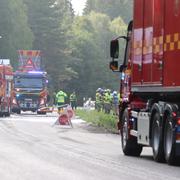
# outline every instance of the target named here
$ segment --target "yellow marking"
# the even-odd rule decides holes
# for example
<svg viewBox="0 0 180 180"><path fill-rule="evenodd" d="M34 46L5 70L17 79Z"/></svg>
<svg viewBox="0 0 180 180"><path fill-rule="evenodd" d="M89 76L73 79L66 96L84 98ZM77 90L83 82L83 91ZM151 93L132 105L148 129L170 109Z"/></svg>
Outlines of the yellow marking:
<svg viewBox="0 0 180 180"><path fill-rule="evenodd" d="M131 74L131 70L129 69L128 68L125 72L125 74L130 75Z"/></svg>
<svg viewBox="0 0 180 180"><path fill-rule="evenodd" d="M179 40L179 33L175 33L174 36L174 42L178 42Z"/></svg>
<svg viewBox="0 0 180 180"><path fill-rule="evenodd" d="M141 41L138 41L134 42L133 46L135 49L138 48L142 47L142 42Z"/></svg>
<svg viewBox="0 0 180 180"><path fill-rule="evenodd" d="M160 52L160 45L156 45L154 49L155 50L155 54L156 53Z"/></svg>
<svg viewBox="0 0 180 180"><path fill-rule="evenodd" d="M180 41L178 41L178 50L180 50Z"/></svg>
<svg viewBox="0 0 180 180"><path fill-rule="evenodd" d="M167 35L166 38L166 43L170 43L171 41L171 35Z"/></svg>
<svg viewBox="0 0 180 180"><path fill-rule="evenodd" d="M146 38L144 41L137 41L133 43L134 47L134 55L148 54L153 52L154 50L154 53L159 53L164 50L165 51L167 51L180 50L180 33L175 33L173 34L169 34L165 36L154 37L152 41L150 40L149 42ZM164 41L165 38L165 43Z"/></svg>
<svg viewBox="0 0 180 180"><path fill-rule="evenodd" d="M163 36L160 36L159 39L159 44L163 44Z"/></svg>
<svg viewBox="0 0 180 180"><path fill-rule="evenodd" d="M167 51L167 44L165 42L164 47L164 51Z"/></svg>
<svg viewBox="0 0 180 180"><path fill-rule="evenodd" d="M141 55L142 53L142 48L138 48L134 50L134 54L137 55Z"/></svg>
<svg viewBox="0 0 180 180"><path fill-rule="evenodd" d="M176 43L172 42L170 44L170 49L171 51L175 49L175 44Z"/></svg>
<svg viewBox="0 0 180 180"><path fill-rule="evenodd" d="M143 47L143 54L147 54L147 48L145 47Z"/></svg>

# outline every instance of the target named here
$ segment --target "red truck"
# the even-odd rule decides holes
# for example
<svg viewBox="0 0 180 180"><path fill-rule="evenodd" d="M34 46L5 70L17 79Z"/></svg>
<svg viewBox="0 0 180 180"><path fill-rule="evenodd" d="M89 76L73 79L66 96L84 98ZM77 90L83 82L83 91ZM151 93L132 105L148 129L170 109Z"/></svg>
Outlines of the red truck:
<svg viewBox="0 0 180 180"><path fill-rule="evenodd" d="M48 84L47 73L41 70L41 51L37 50L20 50L18 51L19 57L19 65L18 69L14 74L14 86L13 93L12 108L12 112L19 114L23 111L28 111L37 112L37 114L45 114L47 113L41 110L41 109L47 106L48 100L48 90L47 86Z"/></svg>
<svg viewBox="0 0 180 180"><path fill-rule="evenodd" d="M8 59L0 59L0 117L5 116L10 116L11 110L12 91L13 77L13 69L11 65L10 64L10 60Z"/></svg>
<svg viewBox="0 0 180 180"><path fill-rule="evenodd" d="M153 150L153 157L155 161L160 162L166 161L169 164L174 164L179 161L180 153L180 79L179 75L180 67L180 0L134 0L134 11L133 20L129 23L127 31L127 36L121 36L111 41L111 46L110 51L112 59L110 63L110 68L114 71L120 72L120 93L121 97L119 109L119 118L118 127L120 131L122 143L122 148L125 155L134 156L138 156L141 154L143 146L150 146ZM119 40L125 40L126 44L125 53L123 62L119 67L117 59L119 55Z"/></svg>

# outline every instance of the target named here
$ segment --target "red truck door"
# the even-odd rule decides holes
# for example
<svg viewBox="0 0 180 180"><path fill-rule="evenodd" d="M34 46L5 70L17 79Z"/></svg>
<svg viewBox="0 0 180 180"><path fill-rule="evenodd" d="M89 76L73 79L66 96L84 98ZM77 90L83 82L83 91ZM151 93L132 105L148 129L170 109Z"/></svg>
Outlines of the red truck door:
<svg viewBox="0 0 180 180"><path fill-rule="evenodd" d="M143 56L142 73L142 84L144 85L148 84L152 82L152 71L153 53L153 14L154 16L153 11L154 0L144 0L144 29L143 46Z"/></svg>
<svg viewBox="0 0 180 180"><path fill-rule="evenodd" d="M153 32L154 36L153 41L153 57L152 74L152 83L154 84L161 85L162 83L162 77L163 59L164 59L163 54L164 33L164 8L165 8L164 4L164 0L155 0L154 3L154 28Z"/></svg>
<svg viewBox="0 0 180 180"><path fill-rule="evenodd" d="M144 4L144 0L134 0L134 15L133 26L134 26L133 30L132 45L132 57L131 55L132 61L132 85L139 85L141 84L142 72L142 61L143 43L143 20Z"/></svg>

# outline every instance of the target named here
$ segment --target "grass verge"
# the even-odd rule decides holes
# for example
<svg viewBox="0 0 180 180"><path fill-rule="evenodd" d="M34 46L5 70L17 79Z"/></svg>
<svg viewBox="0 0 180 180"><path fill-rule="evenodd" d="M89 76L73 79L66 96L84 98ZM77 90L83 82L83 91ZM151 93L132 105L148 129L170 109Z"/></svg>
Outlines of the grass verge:
<svg viewBox="0 0 180 180"><path fill-rule="evenodd" d="M108 132L114 133L118 133L117 126L117 117L111 114L106 114L103 112L98 112L95 110L76 110L76 115L79 116L79 117L87 122L89 122L96 126L105 128Z"/></svg>

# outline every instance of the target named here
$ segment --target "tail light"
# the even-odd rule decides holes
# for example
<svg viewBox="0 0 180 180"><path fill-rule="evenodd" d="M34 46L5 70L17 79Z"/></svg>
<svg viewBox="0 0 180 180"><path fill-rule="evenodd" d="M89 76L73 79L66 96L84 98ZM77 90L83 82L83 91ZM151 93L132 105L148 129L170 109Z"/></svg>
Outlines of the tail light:
<svg viewBox="0 0 180 180"><path fill-rule="evenodd" d="M180 141L180 133L176 133L176 140L179 141Z"/></svg>
<svg viewBox="0 0 180 180"><path fill-rule="evenodd" d="M180 126L180 118L178 118L176 123L177 123L178 126Z"/></svg>

